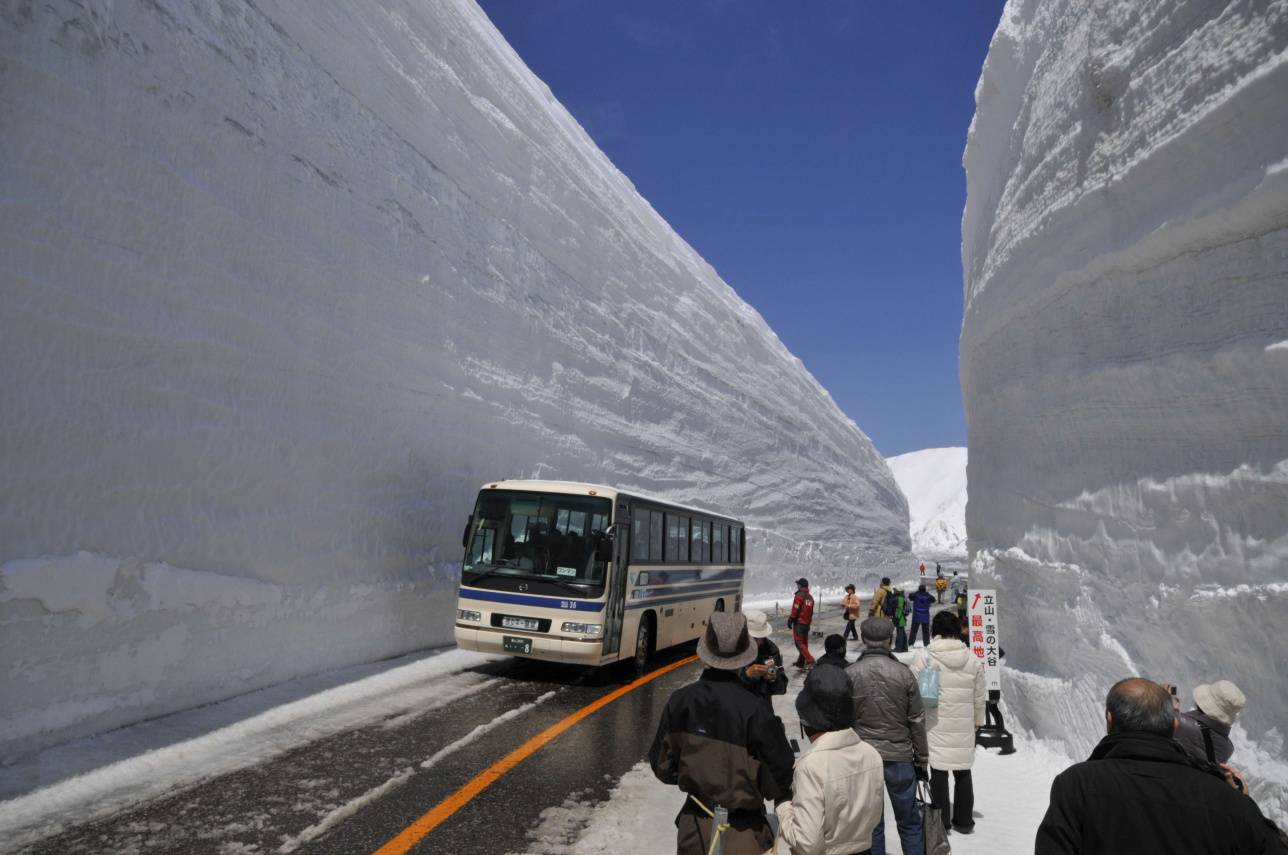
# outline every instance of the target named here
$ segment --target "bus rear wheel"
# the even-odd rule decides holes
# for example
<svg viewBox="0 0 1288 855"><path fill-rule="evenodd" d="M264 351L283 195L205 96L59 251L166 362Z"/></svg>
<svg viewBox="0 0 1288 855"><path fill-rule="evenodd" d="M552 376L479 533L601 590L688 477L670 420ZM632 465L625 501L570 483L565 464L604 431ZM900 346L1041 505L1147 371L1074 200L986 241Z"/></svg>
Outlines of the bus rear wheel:
<svg viewBox="0 0 1288 855"><path fill-rule="evenodd" d="M634 667L637 675L643 675L647 668L648 663L651 657L653 640L652 613L647 613L641 617L638 628L634 660Z"/></svg>
<svg viewBox="0 0 1288 855"><path fill-rule="evenodd" d="M725 602L722 597L716 601L714 609L715 612L724 612L726 609Z"/></svg>

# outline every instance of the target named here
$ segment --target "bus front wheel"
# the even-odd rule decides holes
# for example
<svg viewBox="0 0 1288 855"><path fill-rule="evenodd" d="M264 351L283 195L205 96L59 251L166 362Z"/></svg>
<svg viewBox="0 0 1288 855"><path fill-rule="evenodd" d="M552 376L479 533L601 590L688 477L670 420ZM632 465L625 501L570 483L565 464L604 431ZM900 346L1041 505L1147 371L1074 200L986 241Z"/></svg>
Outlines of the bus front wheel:
<svg viewBox="0 0 1288 855"><path fill-rule="evenodd" d="M653 617L651 613L647 613L641 616L638 629L634 659L634 665L637 675L642 675L647 668L648 662L651 657L653 640L653 629L652 625Z"/></svg>

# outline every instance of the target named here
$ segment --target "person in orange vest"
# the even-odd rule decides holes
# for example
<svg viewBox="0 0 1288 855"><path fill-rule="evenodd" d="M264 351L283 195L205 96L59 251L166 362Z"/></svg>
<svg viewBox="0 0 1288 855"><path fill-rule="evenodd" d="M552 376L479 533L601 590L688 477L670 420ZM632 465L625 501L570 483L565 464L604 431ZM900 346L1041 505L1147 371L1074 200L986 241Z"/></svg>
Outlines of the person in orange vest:
<svg viewBox="0 0 1288 855"><path fill-rule="evenodd" d="M854 584L850 584L845 587L846 593L842 600L843 616L847 623L842 638L852 637L857 641L859 636L855 626L855 621L859 618L861 611L861 603Z"/></svg>
<svg viewBox="0 0 1288 855"><path fill-rule="evenodd" d="M803 577L795 581L798 587L794 598L788 624L792 631L794 641L799 654L794 666L798 668L809 668L813 666L814 658L807 647L814 606L814 601L809 589L809 582Z"/></svg>

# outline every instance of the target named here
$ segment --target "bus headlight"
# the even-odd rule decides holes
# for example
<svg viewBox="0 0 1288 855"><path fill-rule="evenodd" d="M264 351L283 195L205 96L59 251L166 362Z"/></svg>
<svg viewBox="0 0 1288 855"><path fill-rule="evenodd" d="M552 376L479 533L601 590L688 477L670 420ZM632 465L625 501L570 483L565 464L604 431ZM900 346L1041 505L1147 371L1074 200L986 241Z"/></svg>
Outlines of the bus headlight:
<svg viewBox="0 0 1288 855"><path fill-rule="evenodd" d="M478 611L462 609L457 609L456 615L458 620L472 622L480 622L482 617L480 612Z"/></svg>
<svg viewBox="0 0 1288 855"><path fill-rule="evenodd" d="M597 638L601 636L602 630L602 625L598 624L579 623L571 622L564 622L561 628L564 633L575 634Z"/></svg>

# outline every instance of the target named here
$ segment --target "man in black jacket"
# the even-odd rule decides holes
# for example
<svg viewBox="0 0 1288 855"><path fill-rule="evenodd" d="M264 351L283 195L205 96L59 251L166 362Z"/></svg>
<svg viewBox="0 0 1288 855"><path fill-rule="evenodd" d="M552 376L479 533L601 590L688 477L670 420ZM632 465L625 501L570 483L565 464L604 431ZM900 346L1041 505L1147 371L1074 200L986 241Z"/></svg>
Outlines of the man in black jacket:
<svg viewBox="0 0 1288 855"><path fill-rule="evenodd" d="M1115 683L1106 699L1107 734L1088 759L1065 770L1053 782L1049 807L1036 836L1035 855L1073 855L1077 853L1128 853L1132 855L1223 855L1288 855L1275 827L1262 815L1254 801L1225 780L1219 767L1189 758L1172 737L1177 725L1173 699L1163 686L1137 677Z"/></svg>
<svg viewBox="0 0 1288 855"><path fill-rule="evenodd" d="M711 845L711 813L718 805L728 809L730 828L722 833L726 855L760 855L774 846L774 835L766 819L765 800L778 802L792 798L793 755L780 722L765 704L741 685L739 673L756 658L757 647L748 632L746 619L742 613L714 612L698 645L698 656L707 667L698 681L676 691L668 701L649 754L651 767L661 782L676 785L688 796L676 820L678 855L706 855Z"/></svg>

